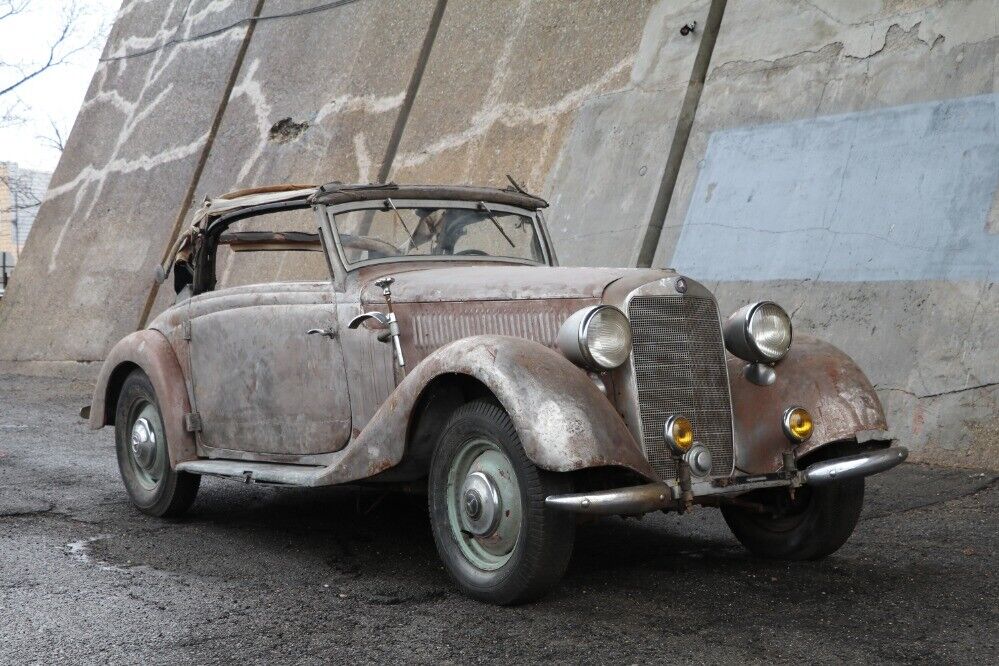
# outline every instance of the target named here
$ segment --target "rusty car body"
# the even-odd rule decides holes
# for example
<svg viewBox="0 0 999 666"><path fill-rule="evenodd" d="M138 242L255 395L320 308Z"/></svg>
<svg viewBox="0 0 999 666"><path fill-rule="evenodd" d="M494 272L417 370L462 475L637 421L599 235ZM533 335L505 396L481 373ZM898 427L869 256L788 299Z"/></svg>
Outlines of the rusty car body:
<svg viewBox="0 0 999 666"><path fill-rule="evenodd" d="M353 483L426 484L434 537L448 570L466 593L495 603L515 603L538 597L558 582L571 552L574 527L580 516L685 512L698 505L720 507L738 539L758 555L796 559L819 558L836 550L853 531L863 500L863 478L901 463L907 452L892 443L881 404L866 376L846 354L815 338L792 334L789 316L767 300L745 307L722 324L713 295L703 285L670 269L560 268L542 218L545 202L519 188L327 184L321 187L291 185L250 190L207 201L157 276L162 282L172 271L178 299L146 328L121 340L106 357L89 410L92 428L115 425L119 465L130 496L140 509L156 515L177 515L191 506L201 475L227 476L249 482L307 486ZM246 252L296 257L309 252L323 271L316 278L223 285L230 265ZM245 230L244 224L292 212L308 214L312 228Z"/></svg>

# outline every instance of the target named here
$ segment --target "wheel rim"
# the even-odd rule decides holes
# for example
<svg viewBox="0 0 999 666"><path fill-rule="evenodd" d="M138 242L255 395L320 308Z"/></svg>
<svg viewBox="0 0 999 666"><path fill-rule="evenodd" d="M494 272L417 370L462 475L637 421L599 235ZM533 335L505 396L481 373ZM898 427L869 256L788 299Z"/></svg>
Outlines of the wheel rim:
<svg viewBox="0 0 999 666"><path fill-rule="evenodd" d="M146 490L154 490L163 476L165 459L165 435L159 412L155 405L146 401L140 401L133 406L128 433L127 451L130 465L139 484Z"/></svg>
<svg viewBox="0 0 999 666"><path fill-rule="evenodd" d="M500 568L510 559L518 542L522 518L522 507L519 484L511 462L496 443L483 438L467 441L450 463L447 487L447 510L451 531L465 558L478 569L488 571Z"/></svg>

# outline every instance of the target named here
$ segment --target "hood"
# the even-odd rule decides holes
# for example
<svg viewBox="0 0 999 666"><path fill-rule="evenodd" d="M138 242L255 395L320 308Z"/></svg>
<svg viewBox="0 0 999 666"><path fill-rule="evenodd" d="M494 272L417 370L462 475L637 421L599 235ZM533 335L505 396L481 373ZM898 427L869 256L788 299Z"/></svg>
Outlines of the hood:
<svg viewBox="0 0 999 666"><path fill-rule="evenodd" d="M392 297L395 302L425 302L581 298L601 298L606 287L613 282L625 277L646 279L650 281L660 278L669 271L646 269L620 268L544 267L489 264L491 265L439 267L388 273L396 278L392 288ZM364 289L363 301L381 300L380 290L369 283Z"/></svg>

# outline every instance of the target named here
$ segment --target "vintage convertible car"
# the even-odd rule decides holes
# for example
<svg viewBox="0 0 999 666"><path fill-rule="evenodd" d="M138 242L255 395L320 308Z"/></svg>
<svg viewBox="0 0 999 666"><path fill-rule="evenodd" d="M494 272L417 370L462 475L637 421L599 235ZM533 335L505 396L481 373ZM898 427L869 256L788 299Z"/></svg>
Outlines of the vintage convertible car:
<svg viewBox="0 0 999 666"><path fill-rule="evenodd" d="M120 470L128 495L139 509L155 516L177 516L193 503L202 474L231 477L250 482L306 486L337 484L426 484L432 532L447 570L466 594L503 605L533 599L555 586L567 566L579 517L689 510L696 505L719 507L736 537L753 553L773 558L816 559L836 551L853 531L863 504L865 477L904 461L906 449L892 445L881 405L869 381L848 356L818 339L793 335L789 315L772 301L749 304L721 323L713 296L704 286L669 269L560 268L542 218L546 202L519 189L331 184L320 187L288 186L248 190L205 202L157 278L173 275L177 301L143 330L125 337L110 352L99 375L89 416L93 429L114 424ZM290 274L318 279L261 283L259 277Z"/></svg>

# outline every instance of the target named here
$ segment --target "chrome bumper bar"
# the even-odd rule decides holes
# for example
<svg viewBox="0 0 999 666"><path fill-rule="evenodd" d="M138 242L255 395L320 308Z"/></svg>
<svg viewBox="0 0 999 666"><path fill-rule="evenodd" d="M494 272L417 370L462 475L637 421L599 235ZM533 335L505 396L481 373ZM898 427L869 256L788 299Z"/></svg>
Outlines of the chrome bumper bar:
<svg viewBox="0 0 999 666"><path fill-rule="evenodd" d="M826 484L856 478L864 477L891 469L905 460L909 452L903 447L892 447L815 463L804 470L743 477L735 477L693 482L689 488L693 499L708 496L739 494L763 488ZM677 507L684 493L676 481L647 484L603 491L550 496L545 499L546 506L562 511L594 515L633 515Z"/></svg>
<svg viewBox="0 0 999 666"><path fill-rule="evenodd" d="M891 447L883 449L821 462L811 465L803 471L804 482L813 485L822 485L848 479L868 476L885 471L894 467L907 459L908 451L905 447Z"/></svg>

